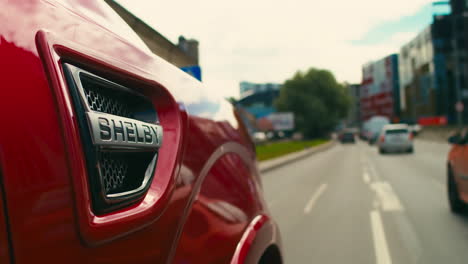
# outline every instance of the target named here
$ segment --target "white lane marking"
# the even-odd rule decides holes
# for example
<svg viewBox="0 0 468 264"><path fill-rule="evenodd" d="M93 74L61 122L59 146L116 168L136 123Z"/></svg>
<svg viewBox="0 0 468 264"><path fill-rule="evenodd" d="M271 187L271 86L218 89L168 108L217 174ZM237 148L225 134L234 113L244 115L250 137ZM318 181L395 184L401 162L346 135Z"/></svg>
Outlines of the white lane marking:
<svg viewBox="0 0 468 264"><path fill-rule="evenodd" d="M327 188L327 184L322 184L315 192L307 203L304 209L304 214L309 214L316 202L322 194L326 189Z"/></svg>
<svg viewBox="0 0 468 264"><path fill-rule="evenodd" d="M391 264L392 262L389 252L382 221L381 216L379 212L375 210L370 212L371 225L373 237L375 253L376 257L376 264Z"/></svg>
<svg viewBox="0 0 468 264"><path fill-rule="evenodd" d="M379 200L379 203L383 211L403 211L403 207L398 197L393 190L392 186L387 182L375 182L371 184L371 189L373 189L376 193Z"/></svg>
<svg viewBox="0 0 468 264"><path fill-rule="evenodd" d="M376 180L380 181L380 178L374 166L369 162L368 165L368 167L371 173L374 177Z"/></svg>
<svg viewBox="0 0 468 264"><path fill-rule="evenodd" d="M366 184L369 184L370 182L370 177L367 171L364 171L363 175L363 179Z"/></svg>

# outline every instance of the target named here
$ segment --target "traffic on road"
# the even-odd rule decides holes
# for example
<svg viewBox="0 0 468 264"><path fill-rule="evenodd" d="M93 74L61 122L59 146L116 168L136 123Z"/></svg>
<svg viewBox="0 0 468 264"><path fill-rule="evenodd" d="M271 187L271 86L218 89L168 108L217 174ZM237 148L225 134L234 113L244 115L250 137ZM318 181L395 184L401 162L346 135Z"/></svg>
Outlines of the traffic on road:
<svg viewBox="0 0 468 264"><path fill-rule="evenodd" d="M381 155L377 147L371 146L364 141L359 141L355 144L336 144L326 151L264 174L263 181L266 197L272 213L279 225L282 233L284 249L284 258L287 263L467 263L468 257L468 216L464 213L452 213L447 192L447 156L452 146L447 143L416 139L414 143L415 154L400 152ZM462 195L466 199L466 191Z"/></svg>

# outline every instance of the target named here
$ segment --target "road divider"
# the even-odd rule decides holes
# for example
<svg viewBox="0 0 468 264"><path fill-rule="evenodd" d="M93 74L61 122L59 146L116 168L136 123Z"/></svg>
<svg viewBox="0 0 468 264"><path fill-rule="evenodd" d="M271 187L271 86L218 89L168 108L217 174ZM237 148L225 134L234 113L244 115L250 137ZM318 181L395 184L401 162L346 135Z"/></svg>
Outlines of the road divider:
<svg viewBox="0 0 468 264"><path fill-rule="evenodd" d="M304 214L309 214L312 209L317 201L323 193L327 188L328 185L326 184L322 184L314 193L309 200L306 205L304 209Z"/></svg>
<svg viewBox="0 0 468 264"><path fill-rule="evenodd" d="M374 190L377 196L382 211L392 212L399 211L403 211L403 207L398 197L393 190L392 186L387 182L375 182L371 184L371 189Z"/></svg>
<svg viewBox="0 0 468 264"><path fill-rule="evenodd" d="M381 216L379 211L374 210L370 212L370 216L372 232L376 259L376 264L391 264L392 262L388 247Z"/></svg>

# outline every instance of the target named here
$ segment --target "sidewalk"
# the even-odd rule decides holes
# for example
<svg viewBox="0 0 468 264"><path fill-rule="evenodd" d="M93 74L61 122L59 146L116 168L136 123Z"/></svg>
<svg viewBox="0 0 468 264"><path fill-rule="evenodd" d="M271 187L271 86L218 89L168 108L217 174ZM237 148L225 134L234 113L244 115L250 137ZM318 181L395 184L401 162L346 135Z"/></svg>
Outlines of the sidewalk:
<svg viewBox="0 0 468 264"><path fill-rule="evenodd" d="M266 172L296 161L316 153L324 151L330 148L336 144L336 141L332 140L328 142L315 147L313 147L300 151L276 158L256 163L261 174Z"/></svg>

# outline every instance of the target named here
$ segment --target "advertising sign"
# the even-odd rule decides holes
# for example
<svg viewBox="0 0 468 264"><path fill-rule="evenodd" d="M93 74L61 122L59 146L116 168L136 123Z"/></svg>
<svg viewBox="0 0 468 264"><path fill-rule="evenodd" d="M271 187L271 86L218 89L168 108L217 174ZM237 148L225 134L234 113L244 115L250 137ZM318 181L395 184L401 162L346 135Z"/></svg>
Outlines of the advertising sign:
<svg viewBox="0 0 468 264"><path fill-rule="evenodd" d="M447 125L447 118L444 116L431 116L429 117L422 117L418 119L418 124L424 126L440 126Z"/></svg>
<svg viewBox="0 0 468 264"><path fill-rule="evenodd" d="M293 130L294 128L294 114L291 112L279 112L277 113L273 113L271 114L267 117L271 122L273 130L278 131Z"/></svg>

